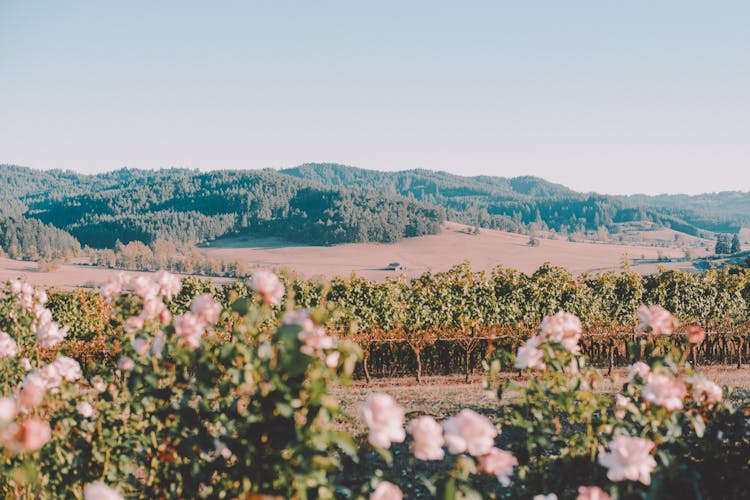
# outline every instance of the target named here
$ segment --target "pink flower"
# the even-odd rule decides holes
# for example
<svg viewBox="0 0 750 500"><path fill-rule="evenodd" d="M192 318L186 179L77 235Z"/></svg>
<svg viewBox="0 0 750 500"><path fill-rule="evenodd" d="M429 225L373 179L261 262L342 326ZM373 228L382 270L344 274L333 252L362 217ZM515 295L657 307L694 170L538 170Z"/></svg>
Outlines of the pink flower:
<svg viewBox="0 0 750 500"><path fill-rule="evenodd" d="M663 407L670 411L672 411L683 408L683 401L687 392L685 385L677 379L668 375L652 373L648 378L648 382L642 391L642 395L645 400L655 405Z"/></svg>
<svg viewBox="0 0 750 500"><path fill-rule="evenodd" d="M540 328L540 335L543 339L548 341L562 344L567 350L573 353L578 353L580 350L578 343L581 337L582 329L580 320L575 315L561 311L553 316L548 316L543 319Z"/></svg>
<svg viewBox="0 0 750 500"><path fill-rule="evenodd" d="M284 316L284 324L293 324L302 327L302 331L298 334L298 338L304 343L300 350L301 352L310 356L322 356L324 350L335 347L335 341L333 337L327 335L324 328L316 324L309 311L301 310L289 312Z"/></svg>
<svg viewBox="0 0 750 500"><path fill-rule="evenodd" d="M135 352L140 355L145 355L149 351L150 347L149 343L146 339L140 338L136 338L131 341L131 343Z"/></svg>
<svg viewBox="0 0 750 500"><path fill-rule="evenodd" d="M148 276L138 276L137 278L131 279L129 285L137 295L143 299L152 298L158 296L160 291L160 288L158 284Z"/></svg>
<svg viewBox="0 0 750 500"><path fill-rule="evenodd" d="M543 370L547 367L544 362L544 354L542 350L538 349L539 345L542 343L542 339L538 336L533 336L527 340L524 346L519 347L516 357L514 366L519 369L532 369Z"/></svg>
<svg viewBox="0 0 750 500"><path fill-rule="evenodd" d="M654 335L669 334L673 333L675 325L675 321L672 315L667 310L660 306L644 306L639 307L637 315L640 322L636 329L636 331L653 333Z"/></svg>
<svg viewBox="0 0 750 500"><path fill-rule="evenodd" d="M135 332L141 330L144 326L145 322L143 317L139 315L140 316L131 316L126 319L124 327L125 331L129 333Z"/></svg>
<svg viewBox="0 0 750 500"><path fill-rule="evenodd" d="M403 494L399 487L392 483L385 481L381 481L378 485L374 491L370 494L370 500L403 500Z"/></svg>
<svg viewBox="0 0 750 500"><path fill-rule="evenodd" d="M648 377L651 371L650 366L642 361L638 361L632 365L628 369L628 381L634 381L636 376L640 377L644 382Z"/></svg>
<svg viewBox="0 0 750 500"><path fill-rule="evenodd" d="M59 356L47 367L53 367L56 372L57 372L58 376L69 382L76 381L82 377L82 371L79 363L75 360L66 356Z"/></svg>
<svg viewBox="0 0 750 500"><path fill-rule="evenodd" d="M144 320L150 320L159 319L159 321L166 323L171 319L171 314L161 298L157 296L148 296L143 299L143 308L140 315Z"/></svg>
<svg viewBox="0 0 750 500"><path fill-rule="evenodd" d="M221 305L209 294L201 294L193 299L191 307L191 311L200 317L208 324L215 325L218 323L222 309Z"/></svg>
<svg viewBox="0 0 750 500"><path fill-rule="evenodd" d="M155 334L152 346L151 347L151 353L153 356L160 357L164 347L166 340L166 336L163 331L160 330Z"/></svg>
<svg viewBox="0 0 750 500"><path fill-rule="evenodd" d="M84 418L89 418L94 417L95 411L91 404L84 401L79 403L76 407L77 412Z"/></svg>
<svg viewBox="0 0 750 500"><path fill-rule="evenodd" d="M121 294L128 282L127 276L122 272L118 272L117 274L100 287L100 292L104 298L110 301L116 296Z"/></svg>
<svg viewBox="0 0 750 500"><path fill-rule="evenodd" d="M104 483L100 481L97 481L86 485L83 491L83 496L84 500L123 500L123 496L116 490L109 487Z"/></svg>
<svg viewBox="0 0 750 500"><path fill-rule="evenodd" d="M495 475L503 486L507 487L510 483L510 477L513 473L513 469L518 463L517 459L509 452L496 448L492 448L489 453L478 457L478 468L479 472L490 475Z"/></svg>
<svg viewBox="0 0 750 500"><path fill-rule="evenodd" d="M16 280L12 280L10 289L12 294L15 295L17 301L20 307L24 309L31 310L33 307L37 296L33 287L27 283Z"/></svg>
<svg viewBox="0 0 750 500"><path fill-rule="evenodd" d="M58 324L54 322L49 322L41 325L37 331L37 335L42 347L47 348L58 344L67 336L68 330L67 326L60 328Z"/></svg>
<svg viewBox="0 0 750 500"><path fill-rule="evenodd" d="M618 436L608 445L610 451L599 456L599 463L608 469L607 476L611 481L620 481L624 480L639 481L645 485L650 485L650 474L656 466L656 461L650 453L656 445L651 441L640 437Z"/></svg>
<svg viewBox="0 0 750 500"><path fill-rule="evenodd" d="M29 371L33 368L29 359L25 357L24 357L20 359L20 364L22 368L26 371Z"/></svg>
<svg viewBox="0 0 750 500"><path fill-rule="evenodd" d="M26 377L26 381L38 380L42 382L47 390L53 389L56 390L61 385L63 380L70 382L76 381L82 377L82 372L80 366L77 361L65 356L59 356L56 360L40 369L38 372L33 372Z"/></svg>
<svg viewBox="0 0 750 500"><path fill-rule="evenodd" d="M706 337L706 333L703 329L695 325L691 325L686 328L686 337L689 343L696 344L700 344L704 341Z"/></svg>
<svg viewBox="0 0 750 500"><path fill-rule="evenodd" d="M439 423L433 418L429 416L422 416L411 421L406 429L413 438L411 445L412 452L417 459L424 460L442 460L444 456L443 444L444 446L443 430Z"/></svg>
<svg viewBox="0 0 750 500"><path fill-rule="evenodd" d="M101 377L97 376L90 381L90 383L92 387L97 393L101 393L105 391L107 387L106 384Z"/></svg>
<svg viewBox="0 0 750 500"><path fill-rule="evenodd" d="M373 393L368 396L364 403L359 406L359 417L368 427L369 431L368 440L372 446L383 448L389 448L392 442L403 442L405 438L404 423L404 410L391 395L381 393Z"/></svg>
<svg viewBox="0 0 750 500"><path fill-rule="evenodd" d="M38 373L31 373L25 378L20 392L18 398L18 402L20 407L27 409L35 408L41 404L45 395L47 388L45 381Z"/></svg>
<svg viewBox="0 0 750 500"><path fill-rule="evenodd" d="M37 418L29 418L29 419L19 422L17 430L13 438L10 448L19 452L32 452L41 449L51 438L51 429L48 423Z"/></svg>
<svg viewBox="0 0 750 500"><path fill-rule="evenodd" d="M627 408L630 404L630 399L626 397L621 394L617 394L616 397L615 409L614 413L617 419L622 419L625 417Z"/></svg>
<svg viewBox="0 0 750 500"><path fill-rule="evenodd" d="M599 487L597 486L578 486L578 496L575 500L612 500L608 493Z"/></svg>
<svg viewBox="0 0 750 500"><path fill-rule="evenodd" d="M611 500L611 496L604 491L604 490L597 486L580 486L578 489L578 493L577 500Z"/></svg>
<svg viewBox="0 0 750 500"><path fill-rule="evenodd" d="M182 285L180 278L164 270L161 270L156 273L155 278L157 284L158 284L160 293L165 297L170 300L181 291Z"/></svg>
<svg viewBox="0 0 750 500"><path fill-rule="evenodd" d="M118 368L122 371L130 371L135 367L135 363L133 359L124 356L119 359L118 364Z"/></svg>
<svg viewBox="0 0 750 500"><path fill-rule="evenodd" d="M458 454L466 452L476 457L489 453L494 446L494 440L497 435L497 430L490 420L469 409L463 409L457 415L446 420L443 425L446 443L451 454Z"/></svg>
<svg viewBox="0 0 750 500"><path fill-rule="evenodd" d="M0 423L6 423L12 421L16 416L18 412L18 405L14 397L2 397L0 400Z"/></svg>
<svg viewBox="0 0 750 500"><path fill-rule="evenodd" d="M12 337L8 334L4 332L0 331L0 358L11 357L15 357L18 353L18 347L16 343Z"/></svg>
<svg viewBox="0 0 750 500"><path fill-rule="evenodd" d="M330 368L337 368L340 357L340 353L337 351L333 351L326 355L325 360L325 364Z"/></svg>
<svg viewBox="0 0 750 500"><path fill-rule="evenodd" d="M693 399L698 403L714 404L723 400L723 389L718 385L700 375L688 378L687 381L691 386Z"/></svg>
<svg viewBox="0 0 750 500"><path fill-rule="evenodd" d="M51 311L46 308L40 304L35 304L32 309L35 317L35 325L40 325L52 322L52 316Z"/></svg>
<svg viewBox="0 0 750 500"><path fill-rule="evenodd" d="M201 339L206 330L207 326L204 320L197 315L189 312L176 318L174 322L175 333L182 343L193 349L195 349L199 347Z"/></svg>
<svg viewBox="0 0 750 500"><path fill-rule="evenodd" d="M264 302L267 304L276 306L280 304L284 294L284 286L275 274L266 270L257 270L252 275L250 284L251 288L260 294Z"/></svg>

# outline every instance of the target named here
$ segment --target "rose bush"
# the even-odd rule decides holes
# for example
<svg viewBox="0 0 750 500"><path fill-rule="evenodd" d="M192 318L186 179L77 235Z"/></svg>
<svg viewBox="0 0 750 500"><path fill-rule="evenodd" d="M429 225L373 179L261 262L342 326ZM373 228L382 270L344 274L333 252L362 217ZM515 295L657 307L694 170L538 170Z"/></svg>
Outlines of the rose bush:
<svg viewBox="0 0 750 500"><path fill-rule="evenodd" d="M705 331L691 324L684 337L668 336L680 327L670 313L658 306L631 308L638 321L626 353L631 363L626 377L613 392L600 390L605 380L582 353L583 325L577 316L542 304L538 331L518 347L512 366L529 374L528 381L509 379L497 388L498 406L494 416L466 408L446 419L410 414L389 394L371 393L361 403L357 414L368 432L362 437L343 433L341 423L349 420L331 391L350 380L362 351L344 334L357 327L330 305L321 291L302 290L301 301L310 309L298 309L283 280L263 270L244 284L218 288L191 278L181 281L167 273L134 277L122 274L103 286L100 295L81 294L78 309L69 309L56 298L54 316L48 295L20 281L10 282L0 294L0 490L7 497L125 498L254 498L260 495L285 498L347 498L396 499L405 497L404 473L393 467L414 467L404 472L428 494L441 498L593 498L719 497L741 493L749 483L750 429L747 401L729 395L690 364L693 347L705 341ZM430 315L429 302L416 301L391 318L395 328L415 333ZM342 484L342 462L364 461L369 452L380 458L361 485ZM441 315L475 335L474 323L446 308L429 320L430 328L439 328ZM586 300L575 293L558 295L548 274L543 295L553 302ZM489 364L489 385L509 360L500 350ZM59 319L87 313L90 307L99 312L79 324L67 325ZM441 295L426 279L420 286L425 299ZM394 455L408 449L408 460L395 462ZM457 310L474 310L465 301ZM332 324L342 336L330 334Z"/></svg>

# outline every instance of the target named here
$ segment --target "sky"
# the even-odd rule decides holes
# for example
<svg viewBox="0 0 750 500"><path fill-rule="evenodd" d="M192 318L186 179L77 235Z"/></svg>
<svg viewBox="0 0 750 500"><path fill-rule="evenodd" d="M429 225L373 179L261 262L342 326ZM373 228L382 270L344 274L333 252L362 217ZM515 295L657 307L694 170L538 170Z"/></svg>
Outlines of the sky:
<svg viewBox="0 0 750 500"><path fill-rule="evenodd" d="M750 188L750 2L744 1L478 1L210 1L143 1L113 2L0 0L0 162L45 169L58 168L94 173L123 167L142 168L186 167L203 169L282 168L309 162L334 162L381 170L423 168L467 175L536 175L580 190L608 193L693 193Z"/></svg>

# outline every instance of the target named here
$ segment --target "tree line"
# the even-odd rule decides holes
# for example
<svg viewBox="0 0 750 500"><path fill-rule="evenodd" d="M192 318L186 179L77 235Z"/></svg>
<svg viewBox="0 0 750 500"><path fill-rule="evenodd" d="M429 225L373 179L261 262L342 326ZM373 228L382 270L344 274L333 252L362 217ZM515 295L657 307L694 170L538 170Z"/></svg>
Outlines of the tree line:
<svg viewBox="0 0 750 500"><path fill-rule="evenodd" d="M326 245L351 242L392 242L402 238L436 233L445 219L445 210L406 197L358 188L327 187L270 171L216 171L205 173L179 169L148 172L125 169L111 173L70 179L68 175L49 173L36 184L29 176L21 176L17 169L8 171L21 177L16 183L16 205L22 203L25 215L68 232L83 245L95 248L114 248L117 242L140 241L147 244L160 239L183 245L209 241L221 237L241 234L278 236L296 242ZM57 180L61 189L52 187Z"/></svg>

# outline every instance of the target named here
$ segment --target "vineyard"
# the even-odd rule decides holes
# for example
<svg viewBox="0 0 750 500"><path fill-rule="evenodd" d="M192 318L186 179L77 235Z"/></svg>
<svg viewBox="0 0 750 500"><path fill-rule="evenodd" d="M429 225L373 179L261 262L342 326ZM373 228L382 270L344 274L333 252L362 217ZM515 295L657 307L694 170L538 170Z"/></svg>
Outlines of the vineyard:
<svg viewBox="0 0 750 500"><path fill-rule="evenodd" d="M374 376L413 376L465 373L467 377L481 368L494 352L513 353L533 333L543 317L561 310L569 311L581 319L583 326L582 351L594 365L608 367L629 363L625 345L633 338L637 310L641 304L660 304L672 312L681 325L697 325L709 332L706 341L691 350L691 361L696 364L740 364L750 357L750 271L741 268L704 271L701 275L669 270L645 277L633 273L606 273L575 278L562 268L544 266L530 276L510 269L498 268L489 275L474 272L467 262L444 273L428 274L413 280L391 280L380 282L354 277L323 282L286 278L289 298L303 308L324 308L330 312L325 327L338 336L356 341L364 352L364 358L355 375L367 378ZM111 320L107 302L94 292L50 292L50 306L54 319L72 326L71 335L86 350L98 335L109 337L122 327ZM174 314L186 311L193 296L207 292L227 308L235 297L249 297L253 292L243 281L217 287L210 282L187 278L181 291L169 305ZM285 302L272 311L278 322L285 312Z"/></svg>

